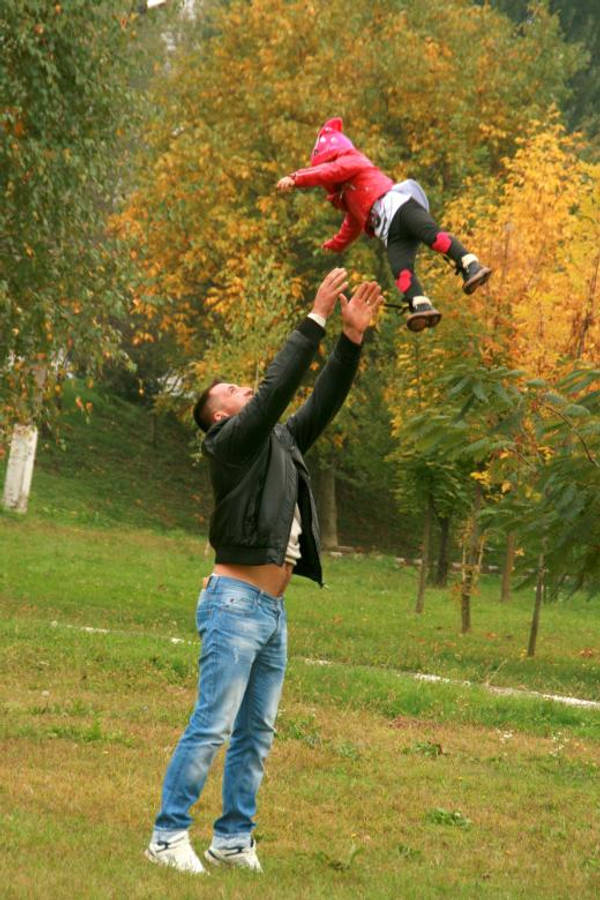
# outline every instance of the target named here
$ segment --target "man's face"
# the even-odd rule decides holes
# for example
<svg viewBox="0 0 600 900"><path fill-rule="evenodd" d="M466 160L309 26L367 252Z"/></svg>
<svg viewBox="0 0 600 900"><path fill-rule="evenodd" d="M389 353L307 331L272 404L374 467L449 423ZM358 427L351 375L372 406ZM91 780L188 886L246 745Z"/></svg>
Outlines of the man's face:
<svg viewBox="0 0 600 900"><path fill-rule="evenodd" d="M224 418L232 416L236 414L246 405L253 395L253 390L248 386L240 386L235 384L223 383L218 383L211 390L210 395L211 405L213 408L213 421L217 422Z"/></svg>

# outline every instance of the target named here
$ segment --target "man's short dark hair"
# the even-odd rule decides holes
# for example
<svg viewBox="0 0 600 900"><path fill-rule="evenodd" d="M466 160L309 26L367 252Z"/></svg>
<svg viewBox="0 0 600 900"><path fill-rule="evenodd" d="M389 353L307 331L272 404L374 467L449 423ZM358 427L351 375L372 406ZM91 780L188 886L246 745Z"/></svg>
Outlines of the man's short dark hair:
<svg viewBox="0 0 600 900"><path fill-rule="evenodd" d="M210 393L217 384L223 383L224 379L221 377L217 377L206 388L202 393L196 402L193 409L193 416L197 425L202 431L207 432L213 423L212 416L211 400Z"/></svg>

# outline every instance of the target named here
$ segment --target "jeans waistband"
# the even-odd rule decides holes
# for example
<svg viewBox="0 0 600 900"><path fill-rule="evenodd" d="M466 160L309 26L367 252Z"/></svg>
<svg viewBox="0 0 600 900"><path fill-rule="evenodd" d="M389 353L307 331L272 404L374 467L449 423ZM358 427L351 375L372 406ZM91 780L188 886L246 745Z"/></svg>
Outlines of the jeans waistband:
<svg viewBox="0 0 600 900"><path fill-rule="evenodd" d="M285 599L283 595L276 596L264 591L248 582L229 576L211 574L208 578L206 585L205 590L213 590L218 588L237 587L242 587L246 592L255 596L259 599L266 599L276 604L281 605Z"/></svg>

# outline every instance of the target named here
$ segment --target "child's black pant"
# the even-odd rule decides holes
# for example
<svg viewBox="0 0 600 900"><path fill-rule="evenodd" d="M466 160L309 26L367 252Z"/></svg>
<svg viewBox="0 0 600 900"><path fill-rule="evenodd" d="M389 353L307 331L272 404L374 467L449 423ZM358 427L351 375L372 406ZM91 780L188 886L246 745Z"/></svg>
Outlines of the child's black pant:
<svg viewBox="0 0 600 900"><path fill-rule="evenodd" d="M423 289L414 271L417 252L420 243L424 243L434 250L443 253L459 266L463 256L468 252L456 238L446 232L442 231L426 209L414 199L412 197L399 208L392 220L388 235L387 252L397 288L408 303L415 297L424 295Z"/></svg>

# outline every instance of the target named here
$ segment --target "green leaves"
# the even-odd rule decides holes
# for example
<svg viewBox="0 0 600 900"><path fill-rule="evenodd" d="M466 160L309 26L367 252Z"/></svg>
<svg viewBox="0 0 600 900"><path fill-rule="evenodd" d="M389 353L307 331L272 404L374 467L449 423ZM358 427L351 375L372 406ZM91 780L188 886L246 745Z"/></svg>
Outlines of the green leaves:
<svg viewBox="0 0 600 900"><path fill-rule="evenodd" d="M119 0L91 4L81 0L58 3L29 0L18 3L3 3L0 9L0 274L6 299L0 306L0 390L6 418L40 418L42 406L49 415L58 397L66 363L94 372L108 355L114 352L118 341L117 322L122 317L128 301L122 282L122 267L114 243L107 240L104 231L119 176L116 158L120 138L135 108L128 85L129 74L140 59L133 54L133 17ZM36 385L36 374L44 366L46 379Z"/></svg>

